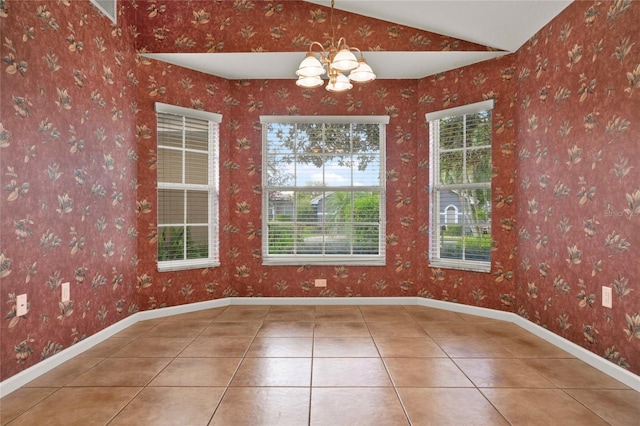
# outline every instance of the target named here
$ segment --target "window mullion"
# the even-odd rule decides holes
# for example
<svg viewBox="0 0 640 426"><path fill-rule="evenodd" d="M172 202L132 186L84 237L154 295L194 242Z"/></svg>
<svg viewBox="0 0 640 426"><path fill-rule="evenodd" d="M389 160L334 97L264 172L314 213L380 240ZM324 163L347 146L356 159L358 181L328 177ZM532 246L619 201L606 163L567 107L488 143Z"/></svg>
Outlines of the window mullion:
<svg viewBox="0 0 640 426"><path fill-rule="evenodd" d="M188 222L188 190L185 188L183 191L183 216L184 220L183 227L183 260L188 259L187 251L188 233L187 220ZM182 140L182 181L183 185L187 183L186 178L186 151L187 147L186 134L186 119L187 118L183 117Z"/></svg>
<svg viewBox="0 0 640 426"><path fill-rule="evenodd" d="M463 140L463 160L462 171L463 169L462 181L464 185L468 185L467 158L468 147L467 134L467 122L468 114L463 116L462 136ZM466 255L466 235L465 231L470 213L469 209L468 200L464 197L459 195L463 209L462 219L463 218L461 238L462 252L462 259L464 262ZM466 189L461 190L466 192Z"/></svg>

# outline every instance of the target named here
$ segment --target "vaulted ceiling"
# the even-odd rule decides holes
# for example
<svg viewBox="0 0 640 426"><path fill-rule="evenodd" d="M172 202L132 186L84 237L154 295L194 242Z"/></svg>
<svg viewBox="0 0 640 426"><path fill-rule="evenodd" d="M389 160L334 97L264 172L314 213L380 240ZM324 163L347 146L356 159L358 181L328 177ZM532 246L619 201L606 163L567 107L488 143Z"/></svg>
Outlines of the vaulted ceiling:
<svg viewBox="0 0 640 426"><path fill-rule="evenodd" d="M420 78L501 56L514 52L570 4L572 0L337 0L334 9L353 13L486 46L486 50L462 51L365 51L367 61L375 71L379 79L411 79ZM295 71L304 56L299 52L170 53L151 53L144 55L177 65L230 79L295 79ZM309 0L309 3L330 7L331 0Z"/></svg>

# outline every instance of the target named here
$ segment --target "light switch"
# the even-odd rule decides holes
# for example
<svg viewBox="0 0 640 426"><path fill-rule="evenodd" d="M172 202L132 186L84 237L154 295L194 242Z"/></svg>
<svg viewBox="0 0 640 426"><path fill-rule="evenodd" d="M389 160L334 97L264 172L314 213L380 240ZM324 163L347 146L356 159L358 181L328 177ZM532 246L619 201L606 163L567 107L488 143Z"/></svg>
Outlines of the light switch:
<svg viewBox="0 0 640 426"><path fill-rule="evenodd" d="M28 313L27 302L27 294L25 293L26 294L21 294L16 296L16 315L18 316L22 316L27 314Z"/></svg>
<svg viewBox="0 0 640 426"><path fill-rule="evenodd" d="M71 299L71 290L69 287L69 283L62 283L62 303L67 302Z"/></svg>

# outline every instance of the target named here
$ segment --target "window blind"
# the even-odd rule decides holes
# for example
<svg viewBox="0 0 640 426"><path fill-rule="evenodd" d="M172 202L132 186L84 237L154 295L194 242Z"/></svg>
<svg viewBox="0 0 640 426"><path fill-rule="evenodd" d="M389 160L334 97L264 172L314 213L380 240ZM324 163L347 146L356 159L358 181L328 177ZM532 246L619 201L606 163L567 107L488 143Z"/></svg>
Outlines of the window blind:
<svg viewBox="0 0 640 426"><path fill-rule="evenodd" d="M263 222L263 263L271 264L385 264L385 216L384 165L385 117L377 118L368 117L360 122L357 117L261 117L263 124L264 161Z"/></svg>
<svg viewBox="0 0 640 426"><path fill-rule="evenodd" d="M218 199L218 123L199 117L192 117L183 115L185 111L173 110L169 107L157 108L157 186L158 198L157 219L158 227L157 232L158 266L160 270L171 270L209 266L219 261L217 229ZM162 112L168 108L171 112Z"/></svg>
<svg viewBox="0 0 640 426"><path fill-rule="evenodd" d="M430 231L430 263L435 266L482 271L490 270L491 234L491 182L492 168L491 157L492 153L491 144L491 110L493 103L484 102L450 110L427 115L430 120L430 144L431 148L430 179L431 226Z"/></svg>

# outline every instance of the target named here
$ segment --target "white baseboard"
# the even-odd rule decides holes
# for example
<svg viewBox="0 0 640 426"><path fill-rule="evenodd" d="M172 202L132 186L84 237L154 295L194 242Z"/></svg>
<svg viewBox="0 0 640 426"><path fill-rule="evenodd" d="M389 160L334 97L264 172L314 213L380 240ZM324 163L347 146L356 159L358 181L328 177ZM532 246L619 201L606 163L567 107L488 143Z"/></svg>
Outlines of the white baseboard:
<svg viewBox="0 0 640 426"><path fill-rule="evenodd" d="M345 305L417 305L484 317L513 323L556 346L633 389L640 392L640 377L581 347L568 340L513 313L478 307L417 297L398 297L380 298L372 297L334 298L330 297L316 298L261 298L240 297L221 299L140 312L132 315L19 373L0 383L0 399L56 367L138 322L163 317L234 305Z"/></svg>

